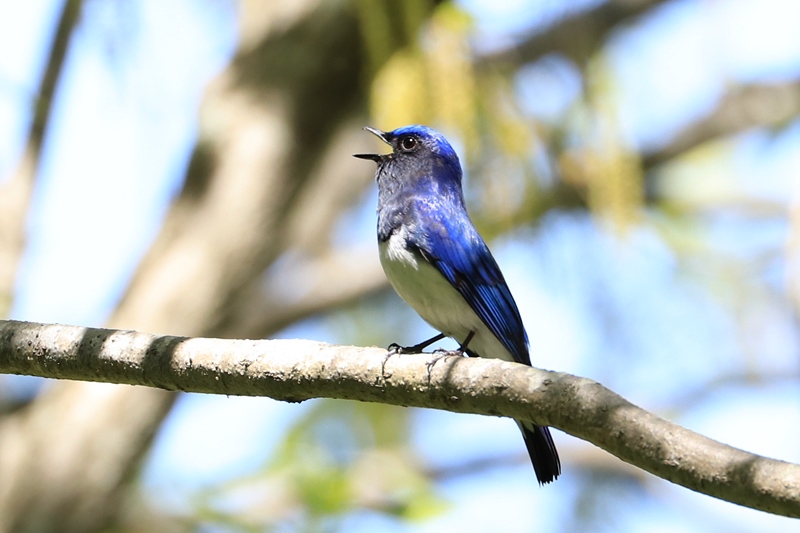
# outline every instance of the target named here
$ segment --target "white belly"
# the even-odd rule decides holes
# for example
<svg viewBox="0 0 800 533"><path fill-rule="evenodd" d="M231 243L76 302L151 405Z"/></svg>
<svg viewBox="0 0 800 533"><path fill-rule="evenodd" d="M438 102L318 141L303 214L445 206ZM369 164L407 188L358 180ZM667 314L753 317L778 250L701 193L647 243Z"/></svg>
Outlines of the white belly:
<svg viewBox="0 0 800 533"><path fill-rule="evenodd" d="M468 348L483 357L498 358L513 362L513 357L499 341L447 279L434 267L404 248L404 235L394 235L386 242L379 243L380 261L389 281L397 293L431 326L462 344L471 331L475 333L468 346Z"/></svg>

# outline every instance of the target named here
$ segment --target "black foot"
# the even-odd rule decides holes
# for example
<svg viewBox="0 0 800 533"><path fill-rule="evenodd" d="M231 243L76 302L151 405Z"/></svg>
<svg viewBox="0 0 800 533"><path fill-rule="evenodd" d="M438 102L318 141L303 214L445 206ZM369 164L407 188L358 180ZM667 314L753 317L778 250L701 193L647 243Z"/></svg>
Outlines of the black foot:
<svg viewBox="0 0 800 533"><path fill-rule="evenodd" d="M424 349L436 342L444 338L444 334L441 333L416 345L405 347L395 343L389 344L388 349L391 355L403 353L424 353Z"/></svg>
<svg viewBox="0 0 800 533"><path fill-rule="evenodd" d="M419 354L424 353L424 349L430 345L444 338L444 334L441 333L433 337L413 346L405 347L395 343L390 344L387 348L388 351L382 364L382 375L384 378L388 377L385 371L386 364L391 357L402 353L413 354Z"/></svg>

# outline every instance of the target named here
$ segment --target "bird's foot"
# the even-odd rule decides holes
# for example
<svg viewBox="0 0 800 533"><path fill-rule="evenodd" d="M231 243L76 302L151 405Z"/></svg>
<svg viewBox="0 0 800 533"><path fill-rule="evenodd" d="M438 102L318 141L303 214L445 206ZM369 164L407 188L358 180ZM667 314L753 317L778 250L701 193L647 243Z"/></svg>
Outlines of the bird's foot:
<svg viewBox="0 0 800 533"><path fill-rule="evenodd" d="M389 360L392 356L407 353L423 353L421 348L417 345L409 347L402 346L396 343L392 343L387 348L387 352L381 366L381 374L384 379L389 377L392 375L386 373L385 367Z"/></svg>
<svg viewBox="0 0 800 533"><path fill-rule="evenodd" d="M432 353L436 355L435 360L441 359L450 356L467 357L467 353L460 349L450 350L441 348L435 350Z"/></svg>
<svg viewBox="0 0 800 533"><path fill-rule="evenodd" d="M456 350L438 349L433 352L434 356L431 360L426 363L427 370L429 379L430 379L430 374L434 366L441 360L451 356L460 357L466 356L465 352L459 349Z"/></svg>
<svg viewBox="0 0 800 533"><path fill-rule="evenodd" d="M407 351L407 350L414 347L405 347L400 345L396 343L391 343L387 348L388 354L389 356L398 354L403 353L412 353Z"/></svg>
<svg viewBox="0 0 800 533"><path fill-rule="evenodd" d="M387 349L387 352L382 362L381 367L381 376L385 379L391 376L391 374L387 374L385 368L387 363L392 356L398 354L402 353L404 348L392 342Z"/></svg>
<svg viewBox="0 0 800 533"><path fill-rule="evenodd" d="M444 338L444 334L441 333L433 337L415 345L411 346L402 346L396 343L390 344L387 348L387 353L382 364L382 375L384 378L389 377L385 371L386 362L394 355L398 355L403 353L410 354L418 354L425 353L424 349L430 345Z"/></svg>
<svg viewBox="0 0 800 533"><path fill-rule="evenodd" d="M385 367L387 362L392 356L404 353L413 354L418 354L425 353L424 349L430 345L444 338L444 334L441 333L433 337L415 345L405 347L395 343L390 344L387 348L387 353L382 364L382 376L386 379Z"/></svg>
<svg viewBox="0 0 800 533"><path fill-rule="evenodd" d="M436 342L444 338L444 334L441 333L431 338L412 346L402 346L396 343L389 344L388 348L390 355L405 353L424 353L424 349Z"/></svg>
<svg viewBox="0 0 800 533"><path fill-rule="evenodd" d="M471 331L467 336L464 342L456 350L436 349L433 353L437 355L427 363L428 378L430 379L430 374L433 368L438 361L449 356L453 356L464 357L468 356L467 351L467 347L474 335L474 331Z"/></svg>

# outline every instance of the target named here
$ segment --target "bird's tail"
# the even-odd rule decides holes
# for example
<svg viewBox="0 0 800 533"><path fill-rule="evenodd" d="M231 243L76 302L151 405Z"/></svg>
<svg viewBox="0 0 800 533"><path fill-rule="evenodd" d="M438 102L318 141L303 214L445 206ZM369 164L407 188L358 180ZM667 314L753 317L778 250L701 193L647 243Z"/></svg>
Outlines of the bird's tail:
<svg viewBox="0 0 800 533"><path fill-rule="evenodd" d="M548 427L534 425L528 422L516 421L522 433L537 479L540 484L546 484L552 482L560 475L561 471L560 460Z"/></svg>

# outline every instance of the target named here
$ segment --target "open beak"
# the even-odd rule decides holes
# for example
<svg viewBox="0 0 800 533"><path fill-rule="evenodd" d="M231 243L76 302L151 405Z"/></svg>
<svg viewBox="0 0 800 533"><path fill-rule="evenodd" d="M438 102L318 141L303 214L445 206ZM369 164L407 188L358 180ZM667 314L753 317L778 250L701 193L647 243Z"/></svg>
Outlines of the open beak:
<svg viewBox="0 0 800 533"><path fill-rule="evenodd" d="M382 131L375 128L368 127L364 127L363 129L370 132L379 138L387 144L390 144L386 137L387 133ZM377 154L354 154L353 156L358 158L370 160L377 162L381 161L384 156Z"/></svg>
<svg viewBox="0 0 800 533"><path fill-rule="evenodd" d="M369 160L374 160L372 161L378 162L384 157L378 154L353 154L353 157Z"/></svg>
<svg viewBox="0 0 800 533"><path fill-rule="evenodd" d="M384 132L375 128L368 127L364 127L363 129L373 134L379 138L384 142L388 144L390 144L389 140L387 138L388 132Z"/></svg>

